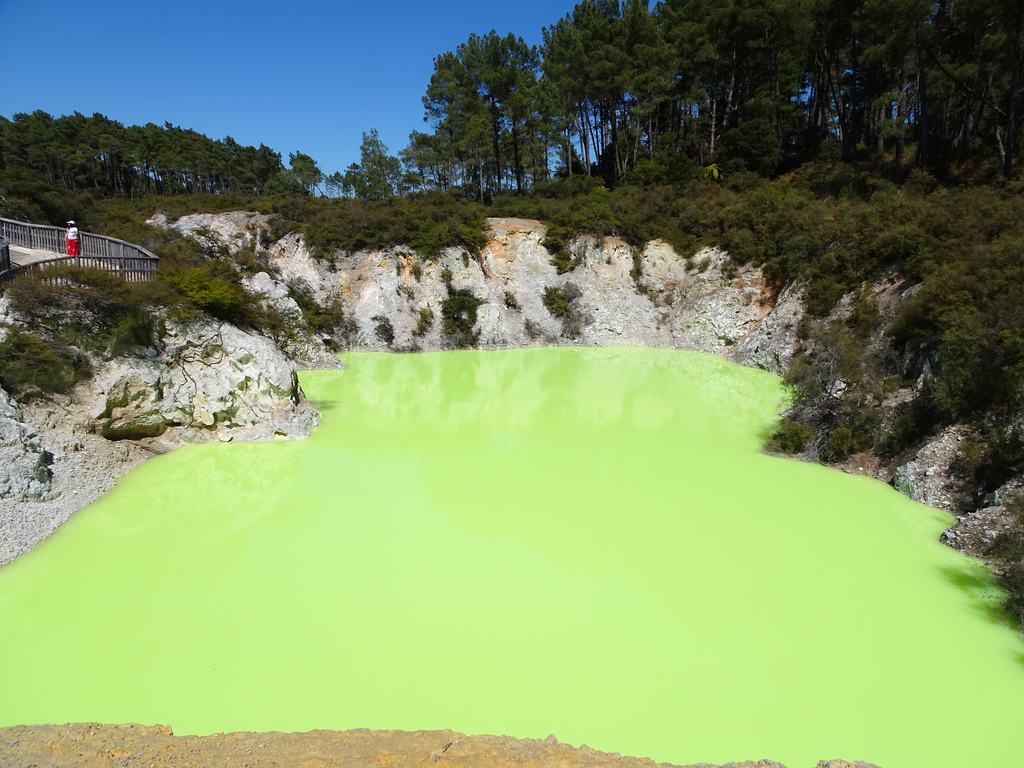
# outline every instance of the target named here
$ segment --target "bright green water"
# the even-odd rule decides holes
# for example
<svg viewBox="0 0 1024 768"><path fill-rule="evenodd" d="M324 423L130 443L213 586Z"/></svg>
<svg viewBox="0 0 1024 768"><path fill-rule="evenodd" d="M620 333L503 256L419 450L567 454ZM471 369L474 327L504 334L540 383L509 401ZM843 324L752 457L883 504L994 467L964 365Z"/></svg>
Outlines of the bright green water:
<svg viewBox="0 0 1024 768"><path fill-rule="evenodd" d="M869 760L887 768L995 768L1024 765L1024 644L986 613L984 576L936 540L948 519L878 483L757 452L779 408L778 380L710 357L660 350L548 349L407 356L349 355L347 371L305 373L303 387L323 411L323 424L307 442L193 446L153 460L124 479L107 498L79 514L44 545L0 572L0 725L76 721L167 723L179 733L357 727L454 730L544 738L681 763L770 757L796 768L834 757Z"/></svg>

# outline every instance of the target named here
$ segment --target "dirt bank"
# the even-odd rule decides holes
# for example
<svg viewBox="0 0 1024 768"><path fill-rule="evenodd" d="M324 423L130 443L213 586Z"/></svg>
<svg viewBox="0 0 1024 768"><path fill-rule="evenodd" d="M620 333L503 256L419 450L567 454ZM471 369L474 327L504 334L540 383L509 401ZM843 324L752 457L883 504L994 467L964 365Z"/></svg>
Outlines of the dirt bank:
<svg viewBox="0 0 1024 768"><path fill-rule="evenodd" d="M70 724L0 728L0 764L5 768L90 768L102 766L161 768L221 768L226 766L330 768L654 768L654 761L600 752L584 746L578 748L558 743L553 736L545 740L516 739L506 736L468 736L452 731L313 731L305 733L232 733L201 737L173 735L166 726ZM864 762L820 761L817 768L878 768ZM731 768L786 768L770 760L726 764ZM685 768L717 768L705 763Z"/></svg>

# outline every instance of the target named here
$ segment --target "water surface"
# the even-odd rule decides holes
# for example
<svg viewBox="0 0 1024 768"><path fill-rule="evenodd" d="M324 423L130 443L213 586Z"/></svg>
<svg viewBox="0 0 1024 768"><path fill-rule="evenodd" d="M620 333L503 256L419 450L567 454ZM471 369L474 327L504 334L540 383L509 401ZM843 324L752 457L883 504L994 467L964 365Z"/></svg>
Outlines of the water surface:
<svg viewBox="0 0 1024 768"><path fill-rule="evenodd" d="M322 425L307 442L194 446L154 459L122 480L108 497L77 515L43 546L0 571L0 725L82 721L166 723L178 733L329 728L451 729L559 740L677 763L772 758L796 768L834 757L867 760L888 768L1018 767L1024 754L1024 644L989 614L990 582L984 573L936 541L950 520L881 484L757 451L783 400L777 378L711 357L663 350L538 349L501 352L346 356L346 371L304 373L302 385L323 413Z"/></svg>

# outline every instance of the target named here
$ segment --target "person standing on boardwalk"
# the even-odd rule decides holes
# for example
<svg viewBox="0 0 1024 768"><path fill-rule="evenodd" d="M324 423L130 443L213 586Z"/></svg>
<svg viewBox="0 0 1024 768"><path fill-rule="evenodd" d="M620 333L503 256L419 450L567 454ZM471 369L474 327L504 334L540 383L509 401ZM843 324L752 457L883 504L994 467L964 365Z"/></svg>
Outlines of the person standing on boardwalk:
<svg viewBox="0 0 1024 768"><path fill-rule="evenodd" d="M67 256L79 256L79 232L74 220L67 221L68 227L66 235L67 245Z"/></svg>

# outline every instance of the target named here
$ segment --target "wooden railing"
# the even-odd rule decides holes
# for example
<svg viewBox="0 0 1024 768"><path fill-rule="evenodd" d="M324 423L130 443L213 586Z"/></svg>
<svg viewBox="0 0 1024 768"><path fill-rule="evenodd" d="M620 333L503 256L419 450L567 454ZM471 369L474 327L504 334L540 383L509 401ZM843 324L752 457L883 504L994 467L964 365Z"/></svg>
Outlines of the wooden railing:
<svg viewBox="0 0 1024 768"><path fill-rule="evenodd" d="M116 274L127 282L144 282L152 280L155 274L156 264L150 259L124 257L120 258L109 258L82 256L72 256L40 261L22 265L15 265L5 273L0 273L0 283L25 275L38 275L45 278L47 273L55 268L70 266L95 268Z"/></svg>
<svg viewBox="0 0 1024 768"><path fill-rule="evenodd" d="M9 249L10 241L0 235L0 274L9 270L11 266Z"/></svg>
<svg viewBox="0 0 1024 768"><path fill-rule="evenodd" d="M6 260L0 254L0 281L8 280L22 274L39 273L53 267L71 265L97 268L116 273L128 282L139 282L153 279L160 259L143 247L110 237L88 233L79 232L80 256L64 256L20 266L11 264L8 252ZM14 245L66 254L66 230L59 227L32 224L0 218L0 240L5 240Z"/></svg>

